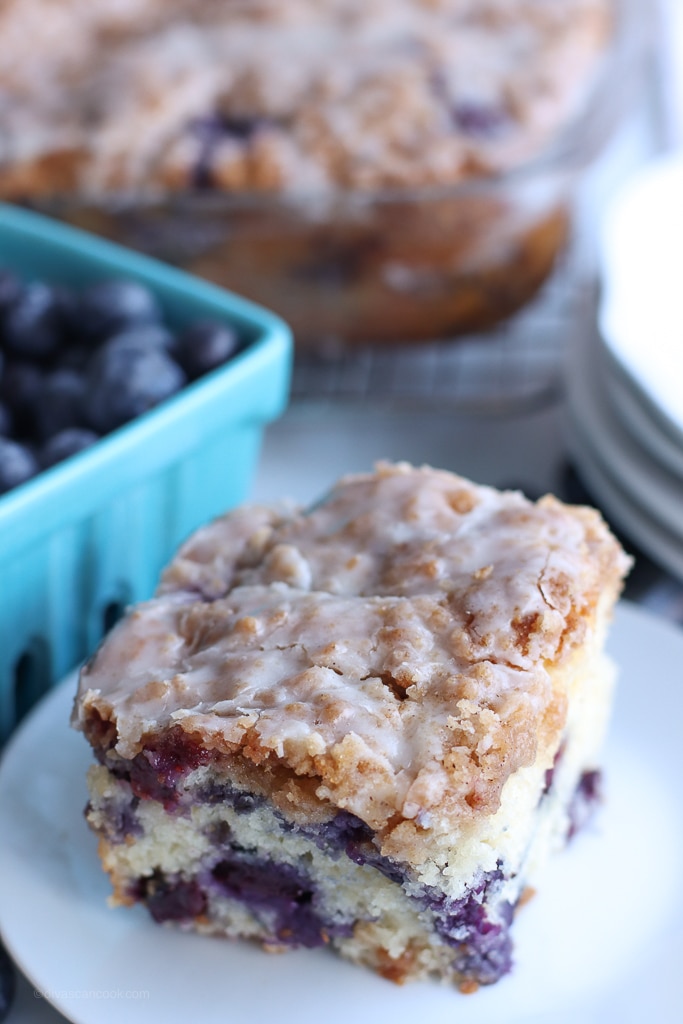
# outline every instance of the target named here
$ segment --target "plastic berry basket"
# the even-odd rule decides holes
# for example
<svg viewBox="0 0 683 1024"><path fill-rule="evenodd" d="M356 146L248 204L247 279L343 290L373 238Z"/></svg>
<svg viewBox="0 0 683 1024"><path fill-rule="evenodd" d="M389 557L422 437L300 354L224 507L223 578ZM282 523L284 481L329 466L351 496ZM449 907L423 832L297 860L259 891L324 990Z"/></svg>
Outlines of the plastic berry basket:
<svg viewBox="0 0 683 1024"><path fill-rule="evenodd" d="M155 292L170 327L178 329L201 317L227 320L250 342L227 364L184 388L178 395L0 498L0 744L24 712L53 684L90 654L126 605L151 596L161 569L179 543L196 527L246 498L266 425L282 412L288 399L292 346L289 328L273 314L208 282L41 216L0 204L0 264L28 279L41 279L59 284L84 286L110 276L137 279Z"/></svg>

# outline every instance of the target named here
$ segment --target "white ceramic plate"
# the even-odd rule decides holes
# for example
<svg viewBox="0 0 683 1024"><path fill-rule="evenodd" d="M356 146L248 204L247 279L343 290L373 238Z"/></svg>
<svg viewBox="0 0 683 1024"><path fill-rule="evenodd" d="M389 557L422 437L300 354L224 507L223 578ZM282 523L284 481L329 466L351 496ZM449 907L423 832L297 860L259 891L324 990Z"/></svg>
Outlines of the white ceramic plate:
<svg viewBox="0 0 683 1024"><path fill-rule="evenodd" d="M596 457L594 448L586 443L572 416L566 432L566 441L580 474L594 498L614 526L632 540L663 569L683 580L683 542L640 506L634 503L618 481L612 478L603 463Z"/></svg>
<svg viewBox="0 0 683 1024"><path fill-rule="evenodd" d="M683 558L683 479L675 476L650 456L624 428L611 407L604 383L605 366L600 358L601 352L596 339L590 335L578 340L572 350L567 373L568 403L575 430L581 437L583 444L602 464L611 477L637 506L657 521L678 540Z"/></svg>
<svg viewBox="0 0 683 1024"><path fill-rule="evenodd" d="M683 156L678 153L656 160L637 174L616 195L602 221L601 252L603 287L599 321L605 342L636 388L658 409L662 422L677 441L683 444L683 401L681 397L681 381L683 322L683 295L681 287L681 268L683 264Z"/></svg>
<svg viewBox="0 0 683 1024"><path fill-rule="evenodd" d="M635 440L657 462L666 468L677 477L683 480L683 443L678 444L662 426L655 410L650 403L646 403L617 365L610 359L604 367L604 384L611 404L620 422ZM602 354L609 360L608 350L603 349Z"/></svg>
<svg viewBox="0 0 683 1024"><path fill-rule="evenodd" d="M607 802L597 823L554 860L539 883L539 893L515 921L516 961L514 973L495 986L467 997L437 984L394 985L321 951L269 956L245 944L225 942L158 928L140 908L109 910L105 906L108 884L98 868L94 841L81 817L86 795L83 777L91 756L82 737L67 727L73 680L56 690L33 713L10 745L0 768L0 927L7 945L35 986L76 1024L155 1024L219 1024L276 1021L280 1024L412 1024L416 1021L447 1024L643 1024L681 1024L683 1003L679 966L683 960L683 801L680 783L680 750L683 743L683 632L631 606L619 607L609 645L622 666L622 679L606 758Z"/></svg>

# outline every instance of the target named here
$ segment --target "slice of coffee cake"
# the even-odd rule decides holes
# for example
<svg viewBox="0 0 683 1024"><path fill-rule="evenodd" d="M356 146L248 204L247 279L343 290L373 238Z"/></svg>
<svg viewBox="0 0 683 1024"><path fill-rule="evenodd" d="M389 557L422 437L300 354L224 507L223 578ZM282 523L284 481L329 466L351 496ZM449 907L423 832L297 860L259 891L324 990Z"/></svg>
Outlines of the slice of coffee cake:
<svg viewBox="0 0 683 1024"><path fill-rule="evenodd" d="M595 510L566 506L549 495L534 504L517 492L501 492L431 468L381 464L374 473L346 478L320 503L305 511L246 507L196 532L165 572L156 598L131 610L83 670L74 715L101 763L90 770L88 820L100 838L100 852L118 903L144 902L155 920L215 934L256 938L268 949L328 945L395 981L436 975L467 989L498 980L511 966L510 927L515 907L537 864L577 827L581 806L597 794L599 753L612 695L613 667L603 652L604 633L629 562Z"/></svg>

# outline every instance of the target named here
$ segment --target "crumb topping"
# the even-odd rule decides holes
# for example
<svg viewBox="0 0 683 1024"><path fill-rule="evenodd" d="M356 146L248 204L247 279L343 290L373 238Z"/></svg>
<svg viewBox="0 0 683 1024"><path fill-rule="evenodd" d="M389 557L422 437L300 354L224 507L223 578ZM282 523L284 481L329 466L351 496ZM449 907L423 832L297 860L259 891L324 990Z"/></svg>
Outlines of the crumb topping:
<svg viewBox="0 0 683 1024"><path fill-rule="evenodd" d="M0 193L7 196L73 192L101 195L113 191L182 190L195 187L260 192L450 184L474 174L499 172L532 158L583 108L609 37L612 0L351 0L136 0L7 0L0 11Z"/></svg>
<svg viewBox="0 0 683 1024"><path fill-rule="evenodd" d="M325 500L309 509L244 507L201 529L183 546L163 576L157 597L135 608L112 632L82 674L74 720L82 727L91 718L115 725L117 754L131 759L155 736L177 726L208 750L257 765L284 767L314 781L317 798L354 813L378 831L450 827L460 819L495 812L505 780L521 766L533 763L539 744L559 743L565 716L565 694L554 689L550 669L574 650L592 629L598 601L614 602L630 562L595 510L564 505L550 495L533 504L518 492L499 492L444 471L381 463L373 474L345 477Z"/></svg>

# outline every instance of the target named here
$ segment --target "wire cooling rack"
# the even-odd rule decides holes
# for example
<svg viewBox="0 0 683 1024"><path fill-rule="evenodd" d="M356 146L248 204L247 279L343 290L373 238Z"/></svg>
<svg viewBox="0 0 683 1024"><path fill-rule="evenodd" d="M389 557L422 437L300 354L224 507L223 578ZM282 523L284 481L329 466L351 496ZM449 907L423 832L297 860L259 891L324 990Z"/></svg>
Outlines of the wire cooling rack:
<svg viewBox="0 0 683 1024"><path fill-rule="evenodd" d="M585 313L585 299L591 285L576 272L575 256L567 256L530 306L493 331L450 341L427 342L417 345L361 349L335 357L298 353L295 361L291 397L297 402L369 402L402 406L441 405L469 412L499 414L535 409L555 400L561 388L564 356L571 337Z"/></svg>

